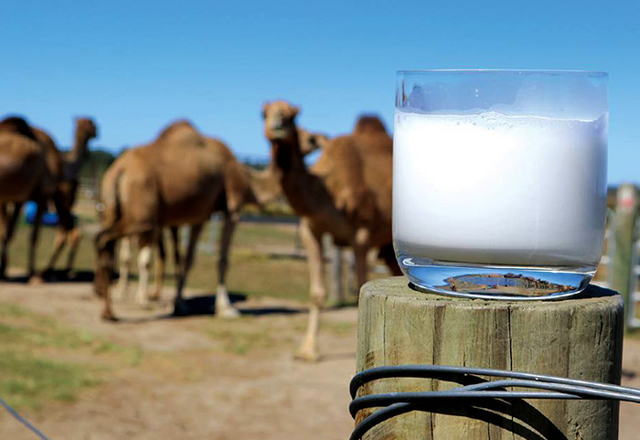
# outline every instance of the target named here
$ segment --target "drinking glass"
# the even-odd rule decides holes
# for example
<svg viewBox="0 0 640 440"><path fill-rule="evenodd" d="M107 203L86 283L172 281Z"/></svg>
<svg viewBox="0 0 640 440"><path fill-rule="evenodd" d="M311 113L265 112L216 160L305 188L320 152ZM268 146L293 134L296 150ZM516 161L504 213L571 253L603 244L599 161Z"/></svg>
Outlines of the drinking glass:
<svg viewBox="0 0 640 440"><path fill-rule="evenodd" d="M543 299L563 297L578 293L586 287L595 273L603 249L606 209L608 114L606 73L579 71L428 70L398 72L394 132L393 197L393 236L397 259L403 272L417 288L461 296L502 299Z"/></svg>

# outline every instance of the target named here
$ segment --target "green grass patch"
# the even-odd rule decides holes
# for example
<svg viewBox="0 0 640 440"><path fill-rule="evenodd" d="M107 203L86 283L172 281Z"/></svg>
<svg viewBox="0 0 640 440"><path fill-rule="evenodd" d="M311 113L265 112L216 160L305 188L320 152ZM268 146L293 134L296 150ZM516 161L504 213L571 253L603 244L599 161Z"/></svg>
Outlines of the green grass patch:
<svg viewBox="0 0 640 440"><path fill-rule="evenodd" d="M291 299L302 302L307 302L309 296L308 271L306 261L283 257L272 257L262 254L239 251L232 254L229 269L227 283L228 289L232 292L247 295L254 298L267 297ZM207 255L200 255L197 264L200 268L193 270L189 277L189 286L211 292L215 292L217 283L216 271L211 269L216 268L217 260L215 256Z"/></svg>
<svg viewBox="0 0 640 440"><path fill-rule="evenodd" d="M227 281L229 291L253 297L268 297L290 299L306 304L309 299L309 279L307 262L303 259L294 258L290 255L296 251L296 229L294 225L246 223L240 223L233 238ZM216 222L215 227L206 225L201 237L199 250L187 282L187 287L210 293L215 292L218 283L217 268L217 238L220 222ZM11 266L25 269L30 226L20 226L17 231L16 236L10 247ZM93 271L95 267L95 251L93 245L93 237L85 234L78 248L75 271ZM44 268L51 253L55 229L50 227L42 227L41 238L37 254L38 268ZM166 239L168 259L164 284L168 286L175 286L173 256L168 233ZM136 255L137 250L134 245L134 258L131 266L134 281L137 271ZM212 244L215 250L213 254L204 250ZM66 260L66 255L62 255L59 264L60 268ZM371 279L387 275L371 274Z"/></svg>
<svg viewBox="0 0 640 440"><path fill-rule="evenodd" d="M48 360L28 353L9 350L1 350L0 355L0 394L13 406L18 409L39 409L44 403L49 401L70 402L76 400L79 391L84 388L94 386L100 383L96 370L83 365Z"/></svg>
<svg viewBox="0 0 640 440"><path fill-rule="evenodd" d="M253 223L243 223L241 222L236 229L233 239L233 246L239 248L246 248L251 249L257 246L277 246L286 247L290 246L292 251L295 247L296 243L296 229L294 225L267 224ZM220 229L221 221L217 221L212 229L211 224L207 224L201 236L201 241L207 243L217 244Z"/></svg>
<svg viewBox="0 0 640 440"><path fill-rule="evenodd" d="M77 349L81 348L88 349L95 353L105 352L104 345L115 345L114 343L86 332L67 329L59 326L50 318L39 315L14 305L0 304L0 335L4 347L15 346L35 348Z"/></svg>
<svg viewBox="0 0 640 440"><path fill-rule="evenodd" d="M54 320L34 313L26 309L13 305L0 303L0 338L2 342L0 350L0 395L12 405L19 409L37 410L49 401L68 402L76 400L81 389L101 384L103 375L115 365L137 365L142 357L142 351L136 347L127 347L87 332L68 329L58 325ZM72 358L73 361L61 360Z"/></svg>
<svg viewBox="0 0 640 440"><path fill-rule="evenodd" d="M308 297L308 277L306 261L283 257L274 257L254 251L258 247L264 249L272 246L279 249L294 251L296 236L295 227L269 224L252 224L240 223L234 236L227 284L229 290L252 296L268 296L306 301ZM187 281L187 287L214 292L217 284L217 250L212 255L200 249ZM29 237L31 225L20 225L9 248L10 266L26 270ZM93 271L95 267L95 253L92 236L85 234L79 245L74 267L76 271ZM55 231L53 227L42 227L37 254L37 269L44 269L51 254ZM213 243L217 249L218 223L214 231L207 225L200 241L201 245ZM174 285L175 281L171 275L175 272L173 265L173 252L166 233L168 249L168 257L166 285ZM132 263L132 272L137 273L136 255L137 250L134 245L134 259ZM58 262L58 269L66 263L66 254L63 254ZM208 237L213 233L216 237Z"/></svg>

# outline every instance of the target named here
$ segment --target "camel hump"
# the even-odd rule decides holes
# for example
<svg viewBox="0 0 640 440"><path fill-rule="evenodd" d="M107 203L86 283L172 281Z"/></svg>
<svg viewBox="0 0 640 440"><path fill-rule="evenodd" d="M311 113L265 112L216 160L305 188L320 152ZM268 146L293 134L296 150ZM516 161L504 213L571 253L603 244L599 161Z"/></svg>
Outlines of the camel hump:
<svg viewBox="0 0 640 440"><path fill-rule="evenodd" d="M10 116L1 121L0 122L0 132L7 132L16 133L28 137L33 140L37 140L35 133L25 119L19 116Z"/></svg>
<svg viewBox="0 0 640 440"><path fill-rule="evenodd" d="M164 128L158 136L158 140L165 140L169 138L182 131L197 131L193 125L190 121L186 120L179 120L170 124Z"/></svg>
<svg viewBox="0 0 640 440"><path fill-rule="evenodd" d="M350 218L371 216L370 201L364 173L365 162L362 153L358 147L354 136L348 135L332 139L326 147L322 149L322 154L312 169L313 173L322 177L325 185L333 197L337 208L347 214Z"/></svg>
<svg viewBox="0 0 640 440"><path fill-rule="evenodd" d="M36 127L32 127L31 129L34 135L36 140L50 149L52 148L57 150L55 143L50 135L45 131L41 129Z"/></svg>
<svg viewBox="0 0 640 440"><path fill-rule="evenodd" d="M387 133L386 128L382 120L376 115L362 115L357 119L354 131L355 134L373 133Z"/></svg>
<svg viewBox="0 0 640 440"><path fill-rule="evenodd" d="M179 120L172 123L168 126L164 128L158 137L156 142L167 143L165 142L178 143L189 142L204 143L204 140L200 134L190 121L186 120Z"/></svg>

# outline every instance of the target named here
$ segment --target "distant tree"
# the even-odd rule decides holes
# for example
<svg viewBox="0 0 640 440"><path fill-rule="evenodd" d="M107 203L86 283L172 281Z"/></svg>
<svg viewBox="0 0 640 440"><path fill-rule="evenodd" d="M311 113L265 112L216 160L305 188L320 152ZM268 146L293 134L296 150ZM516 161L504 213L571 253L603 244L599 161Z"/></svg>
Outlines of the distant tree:
<svg viewBox="0 0 640 440"><path fill-rule="evenodd" d="M253 157L246 156L241 158L241 162L246 166L250 167L257 170L262 170L266 168L268 164L268 159Z"/></svg>
<svg viewBox="0 0 640 440"><path fill-rule="evenodd" d="M101 179L102 175L106 170L114 161L116 157L112 152L103 147L89 149L89 155L87 159L84 163L80 171L80 179Z"/></svg>

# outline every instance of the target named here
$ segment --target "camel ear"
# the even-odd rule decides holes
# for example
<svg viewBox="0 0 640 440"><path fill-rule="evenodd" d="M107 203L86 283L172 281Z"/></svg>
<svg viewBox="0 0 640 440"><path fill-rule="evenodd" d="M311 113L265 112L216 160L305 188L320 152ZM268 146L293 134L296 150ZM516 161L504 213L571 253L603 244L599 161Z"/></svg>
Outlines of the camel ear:
<svg viewBox="0 0 640 440"><path fill-rule="evenodd" d="M262 118L265 119L266 119L267 112L269 105L269 103L264 103L262 109Z"/></svg>
<svg viewBox="0 0 640 440"><path fill-rule="evenodd" d="M298 106L294 106L292 109L292 117L296 117L299 113L300 112L300 108Z"/></svg>

